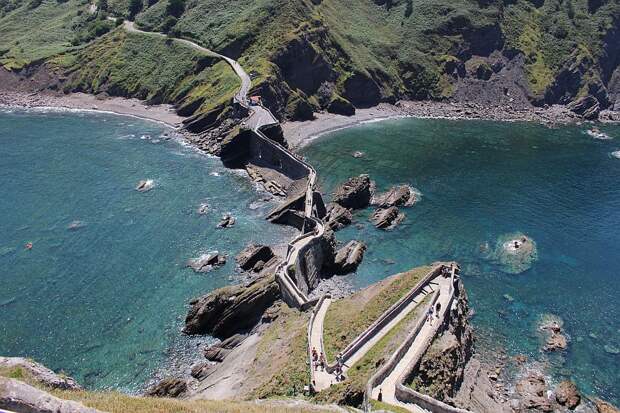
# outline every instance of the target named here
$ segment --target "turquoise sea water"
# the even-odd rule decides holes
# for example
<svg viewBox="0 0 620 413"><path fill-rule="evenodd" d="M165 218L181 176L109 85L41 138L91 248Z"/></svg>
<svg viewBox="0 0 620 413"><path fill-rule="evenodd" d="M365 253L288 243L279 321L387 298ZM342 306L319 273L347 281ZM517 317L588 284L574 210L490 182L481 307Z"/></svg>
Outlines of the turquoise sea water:
<svg viewBox="0 0 620 413"><path fill-rule="evenodd" d="M620 345L620 161L609 154L620 149L620 126L600 127L616 140L596 140L585 134L586 127L561 127L554 130L528 123L402 119L368 124L334 133L318 140L304 150L304 154L317 169L324 192L330 193L336 185L352 175L368 173L382 191L395 184L410 184L422 192L422 202L405 211L408 217L397 229L387 232L375 229L367 220L371 210L356 212L356 224L338 233L339 240L354 238L365 240L370 247L356 275L350 279L359 288L399 271L438 260L457 260L461 263L481 348L502 344L512 354L524 353L535 359L548 361L553 379L573 378L587 395L594 393L615 403L620 403L620 355L612 354ZM497 259L496 246L520 232L535 240L538 254L530 269L518 274ZM546 356L541 353L542 339L537 330L538 319L547 312L560 316L570 340L568 351L560 355ZM366 157L359 159L351 157L352 151L363 151Z"/></svg>
<svg viewBox="0 0 620 413"><path fill-rule="evenodd" d="M0 118L0 355L32 357L54 369L62 369L90 388L114 387L129 391L137 390L165 361L171 345L179 337L188 299L232 282L228 276L234 272L234 255L250 240L276 244L290 236L288 230L268 223L263 217L270 206L259 202L263 197L245 177L225 169L219 160L200 155L173 140L164 141L162 135L171 131L158 124L132 118L92 113L39 113L3 110ZM230 255L227 266L207 274L197 274L184 267L187 259L213 249ZM216 231L215 227L224 212L231 212L238 220L232 229ZM133 190L141 179L153 179L156 187L146 194ZM203 201L212 206L207 216L199 216L195 211ZM81 221L81 227L72 230L68 228L75 221ZM32 241L32 251L23 247ZM139 138L150 134L151 140Z"/></svg>

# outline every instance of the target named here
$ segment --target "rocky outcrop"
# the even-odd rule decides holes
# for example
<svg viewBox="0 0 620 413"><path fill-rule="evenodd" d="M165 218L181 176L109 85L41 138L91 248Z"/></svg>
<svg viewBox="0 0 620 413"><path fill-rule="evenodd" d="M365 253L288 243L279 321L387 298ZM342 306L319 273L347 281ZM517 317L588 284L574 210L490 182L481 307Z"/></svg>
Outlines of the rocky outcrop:
<svg viewBox="0 0 620 413"><path fill-rule="evenodd" d="M48 387L56 389L63 389L78 390L82 388L73 378L66 376L61 376L44 366L38 363L28 359L20 357L0 357L0 368L9 370L10 371L20 371L20 373L24 373L32 379Z"/></svg>
<svg viewBox="0 0 620 413"><path fill-rule="evenodd" d="M188 260L187 265L185 266L192 268L195 272L199 273L203 273L208 272L217 267L223 266L226 262L226 256L220 255L218 251L213 251L202 255L196 258Z"/></svg>
<svg viewBox="0 0 620 413"><path fill-rule="evenodd" d="M593 401L597 410L598 413L620 413L620 409L619 409L611 404L600 399L594 399Z"/></svg>
<svg viewBox="0 0 620 413"><path fill-rule="evenodd" d="M333 270L334 274L344 275L356 271L362 261L367 248L365 244L359 241L353 240L337 251L334 261Z"/></svg>
<svg viewBox="0 0 620 413"><path fill-rule="evenodd" d="M371 182L368 175L359 175L361 176L351 178L337 188L334 193L333 202L334 202L345 208L354 209L362 209L367 207L370 203L372 195L371 190Z"/></svg>
<svg viewBox="0 0 620 413"><path fill-rule="evenodd" d="M394 207L382 208L378 208L373 214L370 218L371 222L379 229L392 229L405 218L405 214L400 212L399 208L392 206Z"/></svg>
<svg viewBox="0 0 620 413"><path fill-rule="evenodd" d="M580 115L585 119L592 120L597 119L601 109L599 101L594 97L590 95L586 96L578 99L568 104L567 107L574 112Z"/></svg>
<svg viewBox="0 0 620 413"><path fill-rule="evenodd" d="M382 208L387 208L395 206L412 206L417 200L417 195L409 185L399 185L391 188L386 192L375 196L372 201L372 204Z"/></svg>
<svg viewBox="0 0 620 413"><path fill-rule="evenodd" d="M162 380L149 389L146 393L148 396L155 397L170 397L175 398L180 396L184 394L187 390L187 383L185 380L177 378L168 378Z"/></svg>
<svg viewBox="0 0 620 413"><path fill-rule="evenodd" d="M265 264L272 260L275 256L272 250L269 246L253 244L250 244L236 256L235 260L239 266L243 271L260 272L265 266Z"/></svg>
<svg viewBox="0 0 620 413"><path fill-rule="evenodd" d="M459 389L463 380L466 365L473 353L473 333L469 321L469 311L467 295L464 289L460 284L459 297L451 311L448 324L440 335L436 337L416 368L412 372L412 385L423 393L439 400L450 402Z"/></svg>
<svg viewBox="0 0 620 413"><path fill-rule="evenodd" d="M191 370L190 375L197 380L201 381L205 379L211 375L217 368L215 364L206 362L201 362L203 363L198 363L192 366Z"/></svg>
<svg viewBox="0 0 620 413"><path fill-rule="evenodd" d="M525 409L530 409L545 412L549 412L553 411L553 406L550 400L546 397L547 393L547 384L542 374L536 373L530 373L528 376L519 381L516 385L516 391L520 398L520 405Z"/></svg>
<svg viewBox="0 0 620 413"><path fill-rule="evenodd" d="M234 217L230 214L229 215L228 213L223 215L221 220L217 225L218 228L228 228L233 227L236 221Z"/></svg>
<svg viewBox="0 0 620 413"><path fill-rule="evenodd" d="M562 381L557 387L555 391L556 401L561 405L573 410L580 404L581 400L581 396L576 386L573 382L569 381Z"/></svg>
<svg viewBox="0 0 620 413"><path fill-rule="evenodd" d="M258 278L246 285L227 286L195 299L190 302L190 308L185 321L184 334L210 334L219 338L226 338L236 333L246 331L256 325L265 310L270 307L279 296L279 289L273 274Z"/></svg>
<svg viewBox="0 0 620 413"><path fill-rule="evenodd" d="M341 97L336 95L329 103L327 107L327 112L347 116L351 116L355 114L355 107L347 100Z"/></svg>
<svg viewBox="0 0 620 413"><path fill-rule="evenodd" d="M562 321L556 316L548 314L547 319L543 319L539 327L539 329L546 334L546 340L543 349L545 351L552 351L565 350L568 346L568 341L562 330Z"/></svg>
<svg viewBox="0 0 620 413"><path fill-rule="evenodd" d="M335 203L330 203L327 207L327 214L323 220L328 228L334 231L341 229L351 224L353 218L351 210L344 207L339 204Z"/></svg>
<svg viewBox="0 0 620 413"><path fill-rule="evenodd" d="M211 346L206 349L204 353L205 358L210 361L215 362L222 362L229 353L243 342L247 336L244 334L236 334L216 344Z"/></svg>
<svg viewBox="0 0 620 413"><path fill-rule="evenodd" d="M89 408L78 402L60 399L46 392L31 386L18 380L0 377L0 409L5 409L9 411L31 413L102 413L98 410Z"/></svg>

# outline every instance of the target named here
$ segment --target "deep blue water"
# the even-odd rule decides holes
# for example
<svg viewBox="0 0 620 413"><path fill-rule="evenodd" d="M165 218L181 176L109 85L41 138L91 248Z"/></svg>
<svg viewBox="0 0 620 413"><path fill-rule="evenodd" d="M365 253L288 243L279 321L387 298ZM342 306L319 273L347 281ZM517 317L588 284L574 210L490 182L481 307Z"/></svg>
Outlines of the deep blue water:
<svg viewBox="0 0 620 413"><path fill-rule="evenodd" d="M586 127L569 126L553 129L526 123L403 119L367 124L323 137L305 149L304 154L317 169L324 192L330 193L337 184L354 175L368 172L380 191L396 184L409 184L422 191L422 202L406 210L407 218L397 229L387 232L375 229L367 220L372 210L356 212L356 224L338 233L339 240L357 238L368 242L369 249L356 275L350 279L359 288L399 271L438 260L459 260L463 269L463 277L475 314L474 321L481 349L500 343L512 354L524 353L535 359L549 360L552 377L556 380L568 377L576 381L586 394L594 393L612 402L620 403L620 357L604 350L620 346L620 160L609 154L620 149L620 126L600 127L616 140L596 140L585 134ZM496 245L512 235L521 233L530 236L537 245L538 257L529 270L517 274L494 258ZM538 319L548 313L560 316L570 340L568 352L547 357L539 351L543 340L537 330ZM365 152L366 156L358 160L350 155L357 150ZM515 299L511 302L504 298L505 293Z"/></svg>
<svg viewBox="0 0 620 413"><path fill-rule="evenodd" d="M90 388L114 387L134 392L166 361L168 349L178 337L189 299L231 282L228 276L234 272L234 255L249 241L276 243L291 236L288 230L268 223L263 217L270 206L257 202L266 195L259 193L247 179L224 168L219 160L200 155L173 140L163 141L161 135L171 131L161 125L136 119L104 114L9 112L5 110L0 115L0 355L31 357L54 369L62 369ZM184 267L187 259L213 249L230 255L227 266L207 274L196 274ZM238 223L231 229L217 231L215 227L224 212L232 212ZM146 194L134 191L139 179L155 180L155 188ZM200 216L194 212L205 201L212 207L207 216ZM73 231L67 227L76 220L83 222L83 227ZM29 251L23 247L30 241L34 247ZM152 140L139 139L148 133Z"/></svg>

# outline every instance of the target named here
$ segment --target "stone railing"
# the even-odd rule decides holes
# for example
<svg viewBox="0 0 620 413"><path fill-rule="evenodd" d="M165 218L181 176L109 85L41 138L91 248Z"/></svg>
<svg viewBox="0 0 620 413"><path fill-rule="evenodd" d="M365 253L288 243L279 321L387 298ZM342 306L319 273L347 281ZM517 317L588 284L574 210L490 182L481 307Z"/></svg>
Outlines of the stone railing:
<svg viewBox="0 0 620 413"><path fill-rule="evenodd" d="M441 272L445 266L442 264L436 266L422 279L404 296L387 310L365 330L352 341L342 352L342 358L345 363L355 352L370 340L386 325L397 316L398 316L403 309L408 306L413 299L428 285L430 281L437 277ZM336 366L336 362L327 366L327 371L332 372Z"/></svg>
<svg viewBox="0 0 620 413"><path fill-rule="evenodd" d="M435 294L432 300L424 309L423 316L418 321L414 329L409 334L405 340L393 354L387 362L371 377L366 386L366 390L364 396L364 406L366 411L370 411L370 398L372 393L372 389L384 381L391 373L411 346L424 326L427 321L424 315L427 314L429 309L434 307L439 297L439 294Z"/></svg>

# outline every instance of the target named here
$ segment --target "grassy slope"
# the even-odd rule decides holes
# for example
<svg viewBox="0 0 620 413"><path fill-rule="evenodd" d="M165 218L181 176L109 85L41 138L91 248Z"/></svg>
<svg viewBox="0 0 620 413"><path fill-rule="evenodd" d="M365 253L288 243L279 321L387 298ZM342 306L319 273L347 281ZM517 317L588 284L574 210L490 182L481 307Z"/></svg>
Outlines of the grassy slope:
<svg viewBox="0 0 620 413"><path fill-rule="evenodd" d="M330 360L334 360L336 355L341 351L356 337L368 327L385 311L396 302L413 287L430 271L432 267L420 267L401 274L395 275L352 296L335 302L329 308L324 323L324 342L326 357Z"/></svg>
<svg viewBox="0 0 620 413"><path fill-rule="evenodd" d="M44 0L41 5L33 9L29 8L26 1L19 7L0 19L0 54L4 53L0 58L0 64L10 69L18 69L34 60L43 59L62 52L66 50L71 46L70 42L73 36L72 25L77 18L78 10L86 11L85 1L73 0L60 4L55 0Z"/></svg>
<svg viewBox="0 0 620 413"><path fill-rule="evenodd" d="M188 101L204 99L203 109L207 110L231 98L239 86L239 80L229 66L224 62L162 37L136 33L128 33L120 27L113 32L103 37L82 49L60 55L49 62L56 71L70 74L66 88L70 90L79 90L91 93L107 92L114 95L127 96L134 96L158 103L179 101L184 98Z"/></svg>
<svg viewBox="0 0 620 413"><path fill-rule="evenodd" d="M294 413L317 412L325 411L320 406L304 407L288 407L284 405L266 402L262 403L231 401L222 401L200 400L194 401L163 398L142 397L130 396L115 392L74 391L49 389L37 382L25 371L19 367L11 369L0 369L0 376L17 379L51 393L55 396L64 399L78 401L89 407L112 413L205 413L209 412L228 413L259 413L267 411L277 413Z"/></svg>

